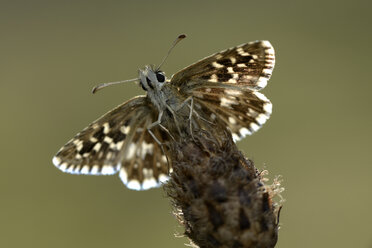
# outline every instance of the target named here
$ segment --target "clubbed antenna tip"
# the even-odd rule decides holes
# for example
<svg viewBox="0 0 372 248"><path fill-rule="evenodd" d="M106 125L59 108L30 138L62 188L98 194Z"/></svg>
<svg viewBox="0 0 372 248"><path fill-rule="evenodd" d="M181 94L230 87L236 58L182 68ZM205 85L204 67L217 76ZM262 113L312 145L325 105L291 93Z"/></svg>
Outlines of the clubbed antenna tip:
<svg viewBox="0 0 372 248"><path fill-rule="evenodd" d="M177 44L180 41L185 38L186 38L186 35L184 34L182 34L178 36L174 41L171 47L168 51L166 55L163 59L162 61L157 68L156 70L157 72L164 63L170 54L173 49Z"/></svg>

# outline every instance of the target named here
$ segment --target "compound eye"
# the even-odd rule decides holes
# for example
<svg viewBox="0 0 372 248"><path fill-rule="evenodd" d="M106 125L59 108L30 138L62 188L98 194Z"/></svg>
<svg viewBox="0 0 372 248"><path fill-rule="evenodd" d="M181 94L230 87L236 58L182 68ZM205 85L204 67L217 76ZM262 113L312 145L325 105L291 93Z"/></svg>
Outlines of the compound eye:
<svg viewBox="0 0 372 248"><path fill-rule="evenodd" d="M141 86L144 91L148 91L147 90L144 86L141 80L139 82Z"/></svg>
<svg viewBox="0 0 372 248"><path fill-rule="evenodd" d="M163 83L165 81L165 77L163 73L161 72L156 72L156 76L157 80L159 83Z"/></svg>
<svg viewBox="0 0 372 248"><path fill-rule="evenodd" d="M146 76L146 81L148 85L151 84L151 80L147 77Z"/></svg>

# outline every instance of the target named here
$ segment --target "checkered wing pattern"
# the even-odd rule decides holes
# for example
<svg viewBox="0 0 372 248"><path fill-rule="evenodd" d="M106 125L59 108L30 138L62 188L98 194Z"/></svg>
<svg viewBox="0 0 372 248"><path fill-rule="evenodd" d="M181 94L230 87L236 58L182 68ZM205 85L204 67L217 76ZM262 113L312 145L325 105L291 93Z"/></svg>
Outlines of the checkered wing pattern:
<svg viewBox="0 0 372 248"><path fill-rule="evenodd" d="M255 41L222 51L203 59L196 63L189 66L177 73L172 77L171 82L179 88L180 92L187 96L192 95L196 101L204 115L213 120L218 118L224 122L227 127L231 130L234 140L239 140L246 136L258 130L267 120L270 116L272 111L272 104L265 96L258 91L265 87L271 76L275 63L275 56L274 49L268 41Z"/></svg>
<svg viewBox="0 0 372 248"><path fill-rule="evenodd" d="M110 175L118 173L122 181L128 188L136 190L143 190L154 187L160 186L162 182L166 181L168 177L169 167L165 156L162 152L160 147L153 139L147 130L147 126L156 120L157 112L149 102L148 98L143 96L139 96L128 101L109 112L91 124L60 149L53 159L54 165L62 171L74 174L101 175ZM160 141L166 143L168 137L160 128L154 128L153 131Z"/></svg>
<svg viewBox="0 0 372 248"><path fill-rule="evenodd" d="M260 129L270 116L272 109L272 104L264 95L259 92L255 91L217 87L196 88L192 93L194 97L197 106L195 108L202 112L204 116L208 117L209 120L213 121L217 118L224 123L224 125L231 131L234 141L239 141L247 135L249 135Z"/></svg>
<svg viewBox="0 0 372 248"><path fill-rule="evenodd" d="M267 41L253 41L255 42L246 43L239 46L222 51L205 58L185 68L174 75L170 81L182 89L187 90L190 88L203 86L205 84L213 83L217 85L223 84L253 90L259 90L263 88L267 85L267 81L270 79L275 62L275 54L272 45Z"/></svg>

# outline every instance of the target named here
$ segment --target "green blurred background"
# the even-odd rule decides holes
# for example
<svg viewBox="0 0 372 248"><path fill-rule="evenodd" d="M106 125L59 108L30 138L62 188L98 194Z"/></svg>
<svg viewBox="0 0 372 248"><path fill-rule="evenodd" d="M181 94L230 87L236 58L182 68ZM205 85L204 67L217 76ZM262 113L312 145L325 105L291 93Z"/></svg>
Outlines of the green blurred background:
<svg viewBox="0 0 372 248"><path fill-rule="evenodd" d="M51 160L56 151L75 134L100 115L124 101L144 92L134 84L111 87L94 96L89 92L96 83L135 78L139 67L159 63L177 34L186 33L189 37L179 44L163 68L169 75L207 55L251 40L266 39L271 41L276 50L277 62L272 78L263 93L274 103L274 114L262 130L238 144L241 150L256 162L257 167L269 169L271 177L283 175L286 201L282 211L278 247L372 247L371 208L372 203L371 114L371 79L369 75L371 50L371 1L94 1L1 1L0 18L0 106L1 110L0 247L90 247L185 247L186 239L174 237L174 233L183 231L171 214L170 204L161 188L140 193L126 189L117 176L98 177L63 174L51 164Z"/></svg>

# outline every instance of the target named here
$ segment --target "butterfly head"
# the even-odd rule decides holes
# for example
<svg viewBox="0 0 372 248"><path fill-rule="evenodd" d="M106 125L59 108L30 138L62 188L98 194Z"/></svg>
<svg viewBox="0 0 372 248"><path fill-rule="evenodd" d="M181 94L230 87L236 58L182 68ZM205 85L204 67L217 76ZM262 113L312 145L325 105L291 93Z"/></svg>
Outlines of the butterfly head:
<svg viewBox="0 0 372 248"><path fill-rule="evenodd" d="M159 70L154 70L151 66L147 66L143 69L139 69L139 82L141 86L144 90L149 92L152 91L160 91L166 81L166 78L163 72Z"/></svg>

